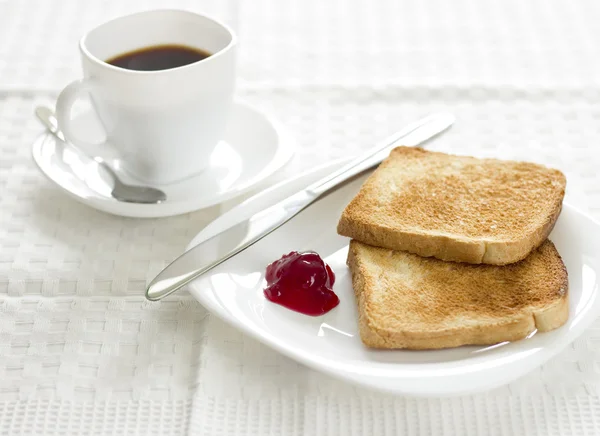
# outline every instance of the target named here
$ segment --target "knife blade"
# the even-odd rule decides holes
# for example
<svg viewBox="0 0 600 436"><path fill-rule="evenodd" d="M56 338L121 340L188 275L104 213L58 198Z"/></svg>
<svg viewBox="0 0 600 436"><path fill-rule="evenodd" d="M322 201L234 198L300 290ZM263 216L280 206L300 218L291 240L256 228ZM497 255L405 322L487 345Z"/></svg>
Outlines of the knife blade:
<svg viewBox="0 0 600 436"><path fill-rule="evenodd" d="M408 146L418 146L449 128L455 121L454 115L447 113L435 113L419 120L387 138L371 150L348 163L338 170L293 195L210 238L186 252L172 262L151 281L146 290L146 299L156 301L169 295L220 264L244 250L284 224L313 203L355 176L377 165L390 154L391 149L400 144Z"/></svg>

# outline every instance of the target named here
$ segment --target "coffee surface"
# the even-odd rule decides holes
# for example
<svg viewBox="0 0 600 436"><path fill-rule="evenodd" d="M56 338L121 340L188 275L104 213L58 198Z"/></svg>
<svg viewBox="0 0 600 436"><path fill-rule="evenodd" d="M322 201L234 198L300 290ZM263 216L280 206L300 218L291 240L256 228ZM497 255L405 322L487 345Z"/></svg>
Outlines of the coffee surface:
<svg viewBox="0 0 600 436"><path fill-rule="evenodd" d="M199 49L181 45L159 45L139 49L116 56L106 61L111 65L130 70L143 71L154 71L171 69L183 66L205 59L211 55L209 52Z"/></svg>

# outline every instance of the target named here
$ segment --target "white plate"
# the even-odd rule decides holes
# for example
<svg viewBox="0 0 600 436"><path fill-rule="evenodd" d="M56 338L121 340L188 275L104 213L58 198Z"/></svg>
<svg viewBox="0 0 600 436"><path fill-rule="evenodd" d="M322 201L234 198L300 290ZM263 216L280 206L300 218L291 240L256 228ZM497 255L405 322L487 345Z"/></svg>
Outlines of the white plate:
<svg viewBox="0 0 600 436"><path fill-rule="evenodd" d="M550 239L554 242L568 269L569 283L570 318L564 326L552 332L533 334L529 339L490 346L469 346L437 351L370 350L361 343L357 328L357 313L349 272L345 264L348 240L336 234L337 221L343 209L357 192L366 177L361 177L310 207L285 225L243 252L224 263L190 285L191 292L206 308L227 322L286 355L316 369L361 385L394 393L419 396L442 396L464 394L490 389L507 383L527 373L561 351L593 322L600 309L598 294L598 276L600 272L600 225L584 214L566 203ZM341 299L340 305L324 316L318 317L304 316L267 301L263 295L265 265L291 250L316 250L336 272L335 291ZM314 179L306 176L302 181L294 180L253 197L213 222L190 243L191 247L256 211L270 205Z"/></svg>
<svg viewBox="0 0 600 436"><path fill-rule="evenodd" d="M211 166L197 175L172 184L157 186L167 194L167 200L159 204L138 204L119 202L110 196L110 189L89 159L81 158L47 132L33 143L33 157L41 171L58 186L78 201L105 212L130 217L162 217L186 213L220 203L244 193L283 166L293 156L293 147L289 137L278 124L251 106L238 102L234 106L228 128L224 138L217 146L211 157ZM79 116L77 128L100 134L93 113L88 111ZM127 173L119 169L119 162L114 160L111 165L125 183L141 184Z"/></svg>

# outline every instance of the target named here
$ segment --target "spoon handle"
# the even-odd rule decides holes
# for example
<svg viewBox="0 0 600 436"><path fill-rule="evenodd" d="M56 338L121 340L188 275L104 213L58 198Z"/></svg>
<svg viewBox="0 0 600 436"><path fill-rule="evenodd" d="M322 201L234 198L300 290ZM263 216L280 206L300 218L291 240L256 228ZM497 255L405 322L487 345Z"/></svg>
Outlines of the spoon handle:
<svg viewBox="0 0 600 436"><path fill-rule="evenodd" d="M39 106L35 108L35 113L38 118L46 127L50 132L60 140L66 143L66 140L63 134L60 130L58 126L58 122L53 112L50 108L43 106Z"/></svg>
<svg viewBox="0 0 600 436"><path fill-rule="evenodd" d="M35 113L38 118L54 136L63 142L67 143L67 142L63 134L59 128L57 119L54 113L50 108L43 106L39 106L35 108ZM115 183L119 179L113 170L102 158L96 156L91 158L105 170L109 173L109 174Z"/></svg>

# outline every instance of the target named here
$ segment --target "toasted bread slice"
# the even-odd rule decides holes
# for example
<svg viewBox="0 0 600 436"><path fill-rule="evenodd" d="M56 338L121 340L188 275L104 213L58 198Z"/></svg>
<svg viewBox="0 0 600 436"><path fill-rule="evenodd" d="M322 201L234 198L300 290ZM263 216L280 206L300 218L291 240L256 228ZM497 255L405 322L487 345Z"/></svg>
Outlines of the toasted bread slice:
<svg viewBox="0 0 600 436"><path fill-rule="evenodd" d="M506 266L480 265L446 262L433 258L424 258L410 253L374 247L351 240L348 257L359 314L359 329L362 340L368 347L394 349L435 349L471 344L492 344L524 338L536 329L540 332L552 330L564 324L568 318L568 286L567 271L553 243L548 240L523 261Z"/></svg>
<svg viewBox="0 0 600 436"><path fill-rule="evenodd" d="M344 210L338 225L338 233L374 246L407 251L427 257L431 256L449 261L503 265L513 263L523 259L547 238L560 213L567 179L560 171L530 163L457 156L398 146L366 181L357 195Z"/></svg>

